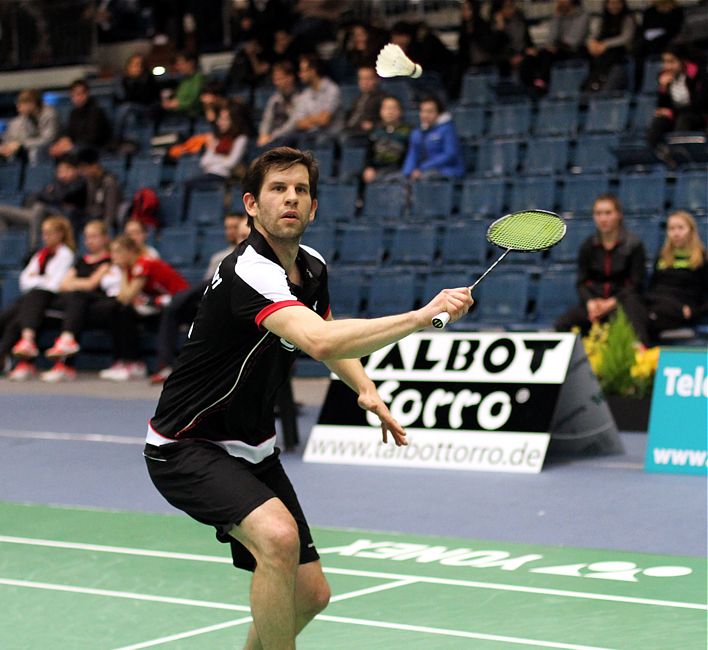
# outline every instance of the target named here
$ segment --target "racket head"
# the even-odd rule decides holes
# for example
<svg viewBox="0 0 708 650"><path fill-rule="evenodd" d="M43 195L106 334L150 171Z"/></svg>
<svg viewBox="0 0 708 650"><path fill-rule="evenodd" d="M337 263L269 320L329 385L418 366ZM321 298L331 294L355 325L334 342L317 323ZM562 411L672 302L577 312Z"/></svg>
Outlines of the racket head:
<svg viewBox="0 0 708 650"><path fill-rule="evenodd" d="M499 247L510 250L530 252L547 250L562 240L566 232L566 224L562 217L549 211L533 209L515 212L499 218L490 225L487 231L487 240Z"/></svg>

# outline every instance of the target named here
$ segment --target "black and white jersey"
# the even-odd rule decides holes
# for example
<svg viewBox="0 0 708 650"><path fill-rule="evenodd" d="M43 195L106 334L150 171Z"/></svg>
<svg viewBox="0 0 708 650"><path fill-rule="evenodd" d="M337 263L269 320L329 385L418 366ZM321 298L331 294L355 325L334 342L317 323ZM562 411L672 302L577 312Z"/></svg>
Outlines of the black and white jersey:
<svg viewBox="0 0 708 650"><path fill-rule="evenodd" d="M274 406L277 391L286 380L297 353L295 346L262 327L262 320L282 307L305 305L326 319L329 313L326 264L320 255L309 247L301 246L296 260L302 280L302 287L292 284L274 252L261 234L254 227L249 237L221 262L204 294L187 342L181 352L174 371L166 381L154 416L148 428L147 443L160 445L188 438L206 439L221 445L231 454L255 463L273 453L275 445Z"/></svg>

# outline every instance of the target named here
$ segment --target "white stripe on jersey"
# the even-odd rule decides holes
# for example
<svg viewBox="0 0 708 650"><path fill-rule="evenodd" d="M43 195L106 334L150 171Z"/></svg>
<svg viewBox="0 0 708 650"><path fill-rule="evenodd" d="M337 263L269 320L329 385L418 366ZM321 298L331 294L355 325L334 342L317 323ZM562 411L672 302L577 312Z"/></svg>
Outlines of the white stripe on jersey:
<svg viewBox="0 0 708 650"><path fill-rule="evenodd" d="M309 246L301 244L300 248L304 250L314 257L318 259L324 264L326 265L326 263L324 259L319 252Z"/></svg>
<svg viewBox="0 0 708 650"><path fill-rule="evenodd" d="M275 303L287 300L298 300L289 289L285 270L279 265L256 252L250 244L243 253L238 256L235 267L235 274L256 291L267 299Z"/></svg>

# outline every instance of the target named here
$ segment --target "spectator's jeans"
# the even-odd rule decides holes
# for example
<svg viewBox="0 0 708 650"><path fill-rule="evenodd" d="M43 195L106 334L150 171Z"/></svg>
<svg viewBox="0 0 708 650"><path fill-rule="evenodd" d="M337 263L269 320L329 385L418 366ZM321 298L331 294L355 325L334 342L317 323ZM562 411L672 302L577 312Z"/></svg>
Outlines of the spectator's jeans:
<svg viewBox="0 0 708 650"><path fill-rule="evenodd" d="M7 205L0 205L0 235L7 229L8 224L27 226L29 228L30 240L30 249L33 250L37 248L40 241L42 220L50 211L47 206L40 202L36 202L29 207L18 207Z"/></svg>

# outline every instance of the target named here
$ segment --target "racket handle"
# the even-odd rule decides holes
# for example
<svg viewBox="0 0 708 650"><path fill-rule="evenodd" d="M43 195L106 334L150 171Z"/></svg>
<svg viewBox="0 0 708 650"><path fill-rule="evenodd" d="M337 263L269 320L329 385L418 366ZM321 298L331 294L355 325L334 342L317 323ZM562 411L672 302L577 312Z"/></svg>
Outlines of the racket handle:
<svg viewBox="0 0 708 650"><path fill-rule="evenodd" d="M450 316L448 312L442 312L434 317L431 322L433 326L437 329L444 329L449 322Z"/></svg>

